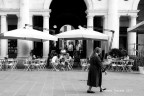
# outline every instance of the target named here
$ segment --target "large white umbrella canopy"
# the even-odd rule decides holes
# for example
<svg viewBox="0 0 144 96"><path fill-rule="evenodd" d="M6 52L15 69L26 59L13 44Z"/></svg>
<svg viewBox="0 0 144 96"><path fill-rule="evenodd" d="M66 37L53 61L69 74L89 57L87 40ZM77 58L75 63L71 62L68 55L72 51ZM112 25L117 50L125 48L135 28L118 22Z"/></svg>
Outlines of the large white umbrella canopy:
<svg viewBox="0 0 144 96"><path fill-rule="evenodd" d="M42 41L46 41L51 40L56 41L59 39L57 37L49 34L49 33L36 30L28 27L23 27L25 28L21 28L5 32L0 34L0 39L20 39L25 40L36 41L41 42Z"/></svg>
<svg viewBox="0 0 144 96"><path fill-rule="evenodd" d="M131 32L143 32L144 30L144 21L143 21L139 23L134 26L133 26L127 29L129 30L126 31Z"/></svg>
<svg viewBox="0 0 144 96"><path fill-rule="evenodd" d="M81 29L77 29L73 30L60 33L56 35L57 37L62 39L73 40L81 39L84 40L82 39L90 40L88 39L94 40L107 41L109 37L108 35L101 33L97 31L89 30L91 29L79 28Z"/></svg>

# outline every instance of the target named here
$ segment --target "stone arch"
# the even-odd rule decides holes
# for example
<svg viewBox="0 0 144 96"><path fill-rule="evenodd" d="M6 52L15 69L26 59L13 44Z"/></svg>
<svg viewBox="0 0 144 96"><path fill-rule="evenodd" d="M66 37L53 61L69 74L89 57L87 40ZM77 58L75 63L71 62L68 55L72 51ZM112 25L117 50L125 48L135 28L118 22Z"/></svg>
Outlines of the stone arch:
<svg viewBox="0 0 144 96"><path fill-rule="evenodd" d="M140 0L139 4L138 2L137 10L139 10L138 15L138 22L143 21L144 19L144 0Z"/></svg>
<svg viewBox="0 0 144 96"><path fill-rule="evenodd" d="M84 0L85 3L87 7L87 10L93 9L93 4L92 0ZM45 0L44 5L44 9L49 9L50 7L51 2L52 4L52 0Z"/></svg>
<svg viewBox="0 0 144 96"><path fill-rule="evenodd" d="M89 10L93 9L93 0L84 0L87 7L87 10Z"/></svg>
<svg viewBox="0 0 144 96"><path fill-rule="evenodd" d="M132 8L133 10L137 10L138 8L139 2L142 0L133 0L132 6L133 4Z"/></svg>

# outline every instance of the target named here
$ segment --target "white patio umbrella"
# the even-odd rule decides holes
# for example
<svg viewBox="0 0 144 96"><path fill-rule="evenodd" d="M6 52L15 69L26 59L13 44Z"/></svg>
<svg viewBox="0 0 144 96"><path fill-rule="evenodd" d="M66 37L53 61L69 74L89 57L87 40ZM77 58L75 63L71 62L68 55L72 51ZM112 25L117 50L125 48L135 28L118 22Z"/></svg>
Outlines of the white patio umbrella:
<svg viewBox="0 0 144 96"><path fill-rule="evenodd" d="M107 41L109 37L108 36L108 35L101 33L97 31L94 31L89 29L79 28L81 29L77 29L73 30L60 33L56 35L57 37L62 39L71 40L83 39L90 40L88 39L94 40Z"/></svg>
<svg viewBox="0 0 144 96"><path fill-rule="evenodd" d="M0 34L0 39L20 39L24 40L37 41L39 42L51 40L56 41L59 39L55 36L51 35L48 33L32 29L33 28L23 27L25 28L21 28L5 32Z"/></svg>
<svg viewBox="0 0 144 96"><path fill-rule="evenodd" d="M133 26L127 29L129 30L126 31L131 32L143 32L144 30L144 21L143 21L139 23L134 26Z"/></svg>

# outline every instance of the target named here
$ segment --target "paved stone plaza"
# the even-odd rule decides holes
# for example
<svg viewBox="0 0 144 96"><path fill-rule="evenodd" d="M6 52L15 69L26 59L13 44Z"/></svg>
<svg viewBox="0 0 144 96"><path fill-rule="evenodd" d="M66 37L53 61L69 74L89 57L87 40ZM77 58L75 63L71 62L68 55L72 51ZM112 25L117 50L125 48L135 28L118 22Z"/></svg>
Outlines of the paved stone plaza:
<svg viewBox="0 0 144 96"><path fill-rule="evenodd" d="M93 91L97 92L93 94L90 94L86 93L86 91L88 87L86 84L87 76L87 72L82 71L78 70L57 72L48 70L44 71L26 71L20 70L12 71L8 70L10 71L0 71L0 96L144 96L144 75L139 74L135 72L130 73L122 72L108 72L108 74L107 75L103 75L103 84L107 89L106 91L101 93L99 92L99 88L93 88Z"/></svg>

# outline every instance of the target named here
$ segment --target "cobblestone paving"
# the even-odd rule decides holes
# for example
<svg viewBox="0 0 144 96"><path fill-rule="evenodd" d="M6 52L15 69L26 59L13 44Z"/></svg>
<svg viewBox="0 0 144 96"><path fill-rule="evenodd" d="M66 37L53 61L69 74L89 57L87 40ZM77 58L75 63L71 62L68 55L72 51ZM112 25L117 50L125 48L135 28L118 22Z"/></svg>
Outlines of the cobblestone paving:
<svg viewBox="0 0 144 96"><path fill-rule="evenodd" d="M88 87L86 84L87 76L87 72L81 71L69 71L57 72L48 70L44 71L28 71L18 70L16 71L0 71L0 96L144 96L144 75L139 74L134 72L130 73L122 72L108 72L108 74L107 75L103 75L103 86L107 88L107 90L101 93L100 91L99 93L99 88L93 88L93 91L97 92L93 94L90 94L86 93L86 91Z"/></svg>

